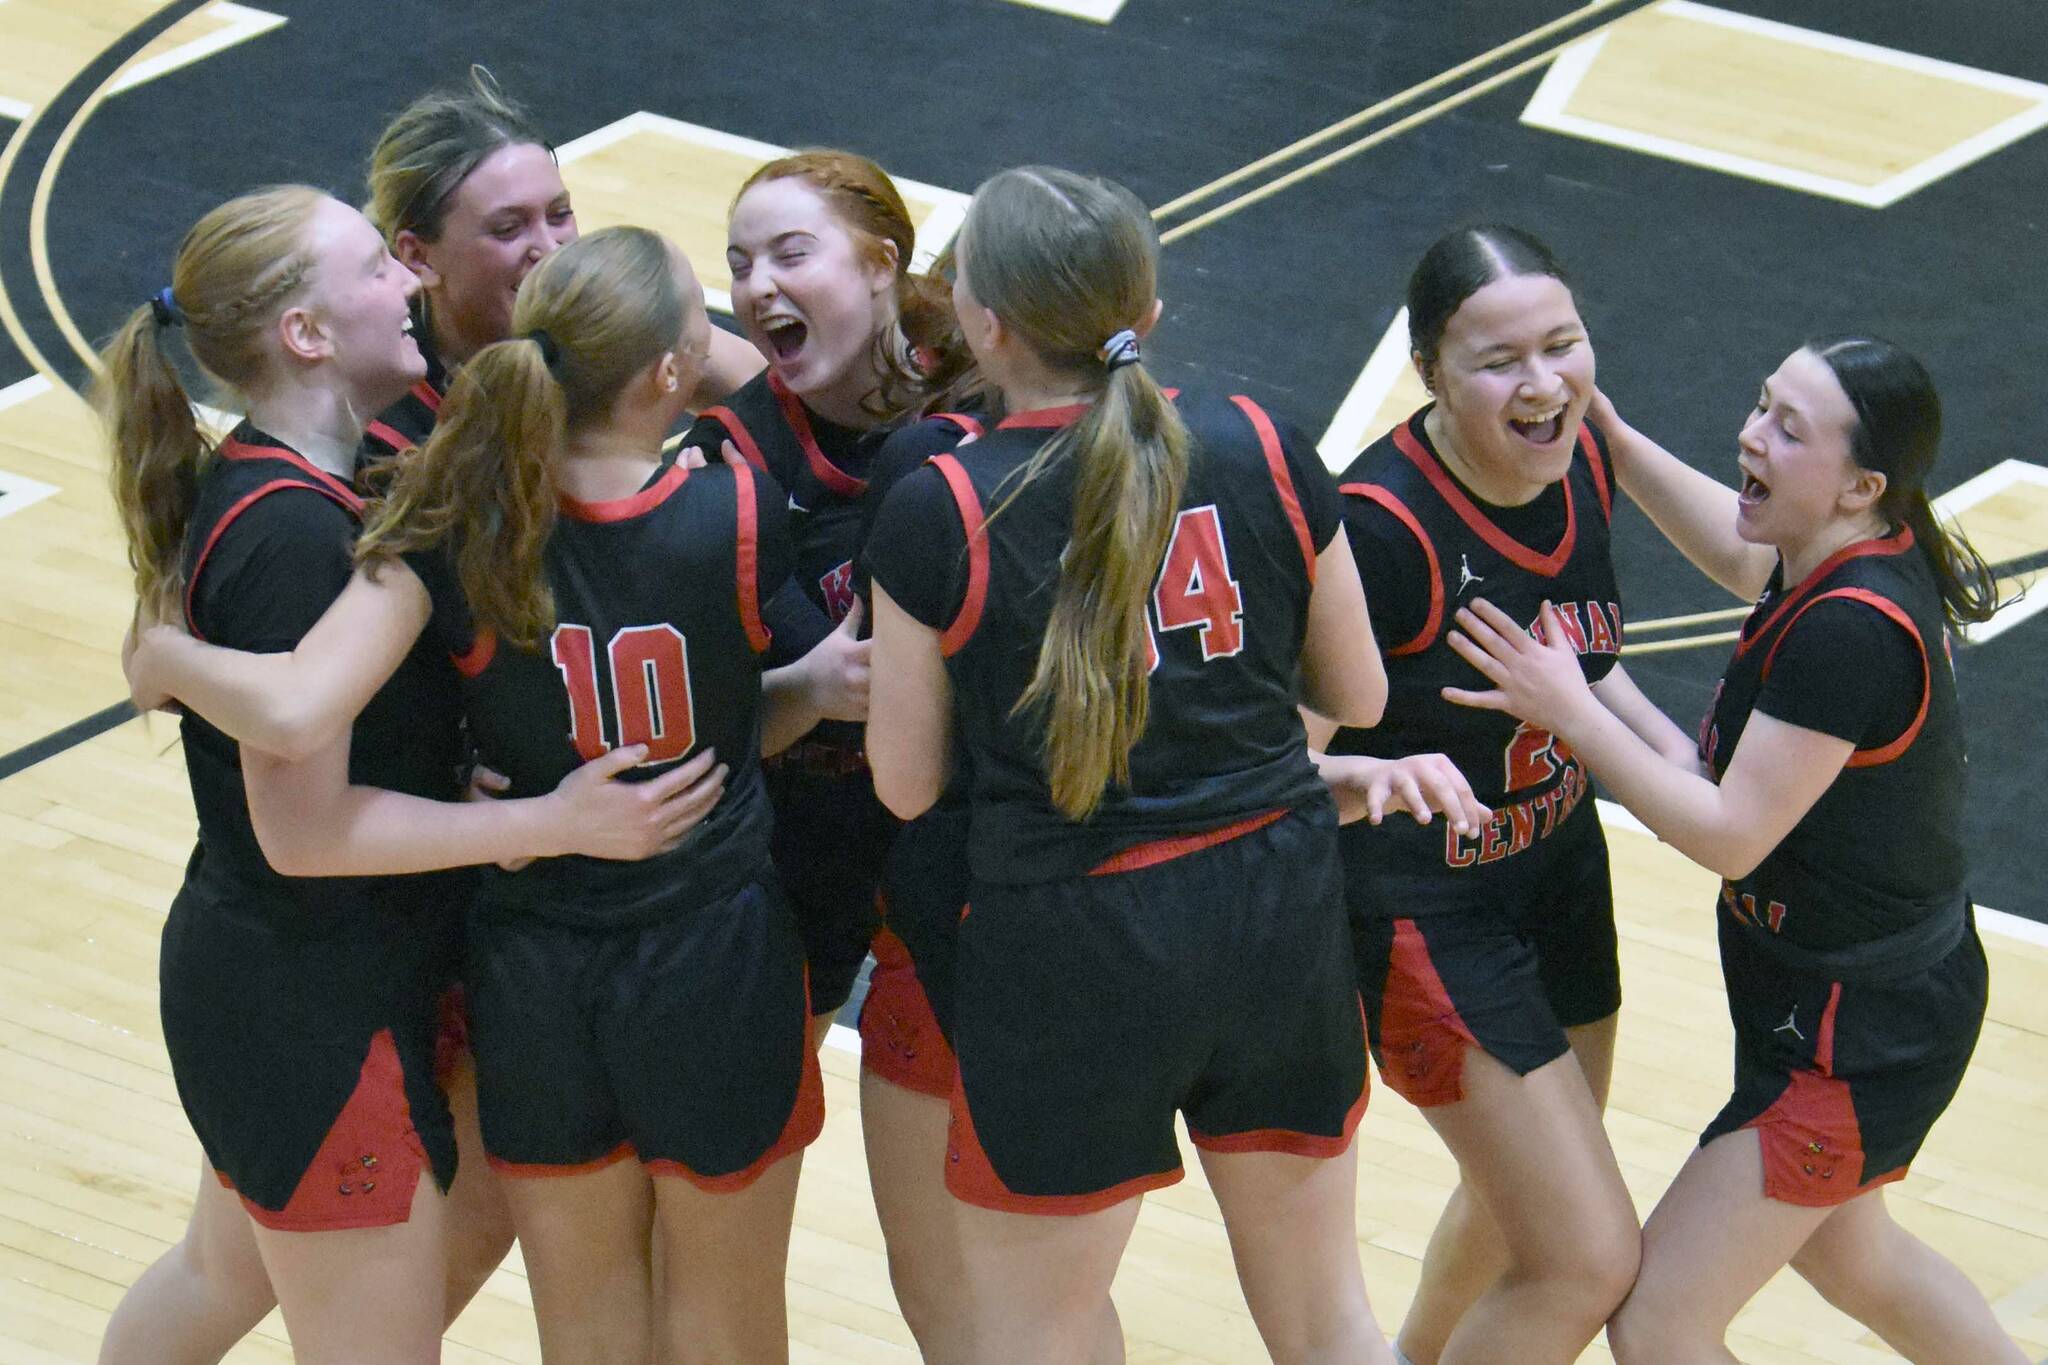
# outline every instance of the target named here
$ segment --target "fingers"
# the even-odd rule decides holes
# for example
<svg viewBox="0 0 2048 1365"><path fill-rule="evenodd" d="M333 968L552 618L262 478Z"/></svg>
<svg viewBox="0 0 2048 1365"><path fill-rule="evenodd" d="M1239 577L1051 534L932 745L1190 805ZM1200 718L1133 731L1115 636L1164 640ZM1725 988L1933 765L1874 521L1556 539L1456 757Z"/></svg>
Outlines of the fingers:
<svg viewBox="0 0 2048 1365"><path fill-rule="evenodd" d="M1511 711L1505 692L1498 689L1483 691L1475 691L1446 687L1440 690L1440 695L1447 701L1467 707L1500 711Z"/></svg>
<svg viewBox="0 0 2048 1365"><path fill-rule="evenodd" d="M635 744L616 748L597 758L586 763L581 771L593 779L600 780L608 779L632 768L645 760L648 750L645 744Z"/></svg>
<svg viewBox="0 0 2048 1365"><path fill-rule="evenodd" d="M1456 617L1458 625L1476 642L1493 654L1505 657L1512 654L1528 637L1526 632L1508 615L1484 599L1475 599L1471 604L1459 610Z"/></svg>
<svg viewBox="0 0 2048 1365"><path fill-rule="evenodd" d="M864 600L856 596L850 609L841 624L840 629L850 636L857 636L864 617Z"/></svg>
<svg viewBox="0 0 2048 1365"><path fill-rule="evenodd" d="M678 452L677 463L688 471L705 468L708 462L702 450L695 446L686 446Z"/></svg>
<svg viewBox="0 0 2048 1365"><path fill-rule="evenodd" d="M471 775L471 785L490 792L499 792L509 789L512 784L508 777L480 763L473 768Z"/></svg>
<svg viewBox="0 0 2048 1365"><path fill-rule="evenodd" d="M1489 680L1497 684L1505 684L1510 676L1510 670L1494 652L1482 647L1483 642L1476 642L1460 630L1452 630L1447 637L1447 642L1451 649Z"/></svg>
<svg viewBox="0 0 2048 1365"><path fill-rule="evenodd" d="M1403 805L1417 822L1424 825L1431 823L1432 815L1430 804L1419 787L1411 770L1405 767L1396 776L1395 787Z"/></svg>
<svg viewBox="0 0 2048 1365"><path fill-rule="evenodd" d="M729 770L721 764L702 781L664 804L660 811L659 832L664 841L677 839L696 825L717 803L722 796Z"/></svg>
<svg viewBox="0 0 2048 1365"><path fill-rule="evenodd" d="M1539 618L1542 626L1540 638L1543 644L1553 650L1561 650L1572 654L1573 649L1558 612L1552 603L1546 599L1542 606Z"/></svg>
<svg viewBox="0 0 2048 1365"><path fill-rule="evenodd" d="M695 783L707 773L717 761L714 749L706 748L684 763L645 784L642 790L644 798L655 805L664 802L683 789Z"/></svg>
<svg viewBox="0 0 2048 1365"><path fill-rule="evenodd" d="M721 443L721 458L726 465L744 465L748 462L732 441L728 439Z"/></svg>

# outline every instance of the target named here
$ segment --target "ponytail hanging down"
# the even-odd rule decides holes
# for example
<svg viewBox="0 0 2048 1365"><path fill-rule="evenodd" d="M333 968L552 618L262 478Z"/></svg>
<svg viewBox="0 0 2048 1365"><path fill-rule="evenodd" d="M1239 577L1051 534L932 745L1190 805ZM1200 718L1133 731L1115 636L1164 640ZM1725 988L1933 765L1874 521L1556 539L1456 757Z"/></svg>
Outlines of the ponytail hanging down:
<svg viewBox="0 0 2048 1365"><path fill-rule="evenodd" d="M197 426L190 400L164 346L162 314L170 289L132 312L101 355L103 371L91 394L104 422L110 450L110 478L114 502L124 529L136 593L146 616L169 616L183 590L183 544L202 473L211 453Z"/></svg>

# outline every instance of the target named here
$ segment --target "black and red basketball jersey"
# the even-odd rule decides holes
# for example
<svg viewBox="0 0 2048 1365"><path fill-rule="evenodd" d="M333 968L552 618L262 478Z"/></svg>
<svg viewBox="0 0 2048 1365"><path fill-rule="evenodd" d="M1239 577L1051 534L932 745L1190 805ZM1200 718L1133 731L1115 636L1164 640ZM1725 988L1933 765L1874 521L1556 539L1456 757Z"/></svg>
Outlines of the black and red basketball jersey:
<svg viewBox="0 0 2048 1365"><path fill-rule="evenodd" d="M1446 820L1420 825L1406 818L1346 826L1340 837L1353 907L1364 913L1401 917L1472 904L1500 904L1543 873L1551 856L1570 856L1598 831L1585 768L1566 745L1538 727L1501 712L1461 707L1441 698L1444 686L1483 690L1491 685L1448 647L1447 638L1456 608L1482 597L1525 626L1537 620L1542 602L1553 602L1590 682L1599 682L1615 664L1622 643L1623 614L1609 551L1611 499L1603 436L1584 425L1567 477L1522 508L1501 509L1479 501L1446 469L1424 430L1427 407L1362 452L1338 480L1389 681L1389 699L1381 724L1369 730L1340 729L1329 752L1389 757L1439 751L1450 758L1494 817L1474 835L1460 835ZM1420 566L1420 573L1388 574L1382 561L1395 555ZM1388 582L1400 582L1413 601L1389 600Z"/></svg>
<svg viewBox="0 0 2048 1365"><path fill-rule="evenodd" d="M353 488L245 422L222 444L202 477L185 544L185 620L194 637L226 647L260 653L290 651L349 582L362 501ZM189 709L181 723L186 764L199 821L199 839L187 871L187 885L302 935L347 932L346 910L373 896L385 905L447 908L452 883L444 877L298 878L280 876L264 859L249 817L238 743ZM350 781L432 799L459 799L460 713L457 681L443 653L430 645L415 648L354 721L349 766Z"/></svg>
<svg viewBox="0 0 2048 1365"><path fill-rule="evenodd" d="M366 454L372 462L388 459L423 444L432 433L452 376L433 348L432 329L422 294L414 299L412 334L427 364L427 375L414 384L409 392L368 424L364 439Z"/></svg>
<svg viewBox="0 0 2048 1365"><path fill-rule="evenodd" d="M1208 832L1327 796L1307 756L1297 707L1299 662L1317 554L1339 528L1332 482L1311 449L1247 399L1182 398L1175 400L1193 438L1188 481L1146 612L1153 664L1147 729L1130 755L1130 786L1112 784L1087 822L1071 822L1052 805L1045 771L1043 710L1012 712L1034 673L1071 527L1074 465L1061 459L1010 500L1016 474L1056 432L1086 413L1081 406L1010 415L983 438L936 459L892 492L867 551L875 580L912 616L939 632L955 694L956 739L971 761L973 786L970 858L977 878L1027 883L1078 875L1141 843Z"/></svg>
<svg viewBox="0 0 2048 1365"><path fill-rule="evenodd" d="M512 796L544 795L575 768L621 744L647 744L650 755L632 777L653 777L709 746L729 769L725 794L713 811L669 854L634 864L575 856L537 861L518 874L487 873L484 902L563 922L610 926L641 922L728 896L754 878L767 857L770 820L758 760L761 656L770 643L759 604L787 574L790 560L780 489L764 474L718 464L694 470L670 464L631 497L594 504L564 498L544 559L558 622L539 652L509 646L473 624L449 557L441 551L408 557L434 600L433 633L459 669L471 735L483 763L510 778Z"/></svg>
<svg viewBox="0 0 2048 1365"><path fill-rule="evenodd" d="M1839 733L1824 720L1829 707L1842 707L1849 682L1832 670L1813 675L1798 698L1772 694L1773 671L1789 641L1825 625L1826 614L1848 603L1899 631L1918 667L1891 705L1876 709L1878 732L1848 737L1858 744L1844 769L1786 837L1749 875L1723 885L1723 911L1766 951L1839 955L1845 964L1869 957L1936 962L1961 935L1966 869L1961 830L1965 783L1965 747L1939 587L1909 528L1843 548L1788 591L1777 574L1746 622L1700 734L1700 755L1717 780L1724 774L1755 710L1798 725L1813 711L1817 728Z"/></svg>

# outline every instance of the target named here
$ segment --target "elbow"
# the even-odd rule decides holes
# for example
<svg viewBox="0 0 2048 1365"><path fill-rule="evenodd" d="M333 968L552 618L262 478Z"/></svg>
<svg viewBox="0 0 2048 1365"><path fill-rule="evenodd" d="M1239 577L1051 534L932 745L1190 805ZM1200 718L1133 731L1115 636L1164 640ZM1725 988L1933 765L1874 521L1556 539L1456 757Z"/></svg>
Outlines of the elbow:
<svg viewBox="0 0 2048 1365"><path fill-rule="evenodd" d="M906 822L918 818L936 804L941 784L924 776L891 771L887 766L875 765L874 770L875 787L878 799L896 817Z"/></svg>
<svg viewBox="0 0 2048 1365"><path fill-rule="evenodd" d="M1373 685L1355 687L1340 696L1312 698L1309 703L1312 710L1341 727L1363 729L1375 727L1384 715L1388 692L1383 673Z"/></svg>

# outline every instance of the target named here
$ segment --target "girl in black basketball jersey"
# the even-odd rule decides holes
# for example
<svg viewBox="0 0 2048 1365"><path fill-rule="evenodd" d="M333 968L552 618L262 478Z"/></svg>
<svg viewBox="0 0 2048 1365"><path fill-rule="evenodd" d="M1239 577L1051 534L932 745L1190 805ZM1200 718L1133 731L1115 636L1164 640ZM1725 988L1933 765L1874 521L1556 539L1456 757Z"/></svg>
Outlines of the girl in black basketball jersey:
<svg viewBox="0 0 2048 1365"><path fill-rule="evenodd" d="M1366 450L1341 477L1346 521L1390 679L1390 704L1380 727L1336 733L1327 763L1439 750L1458 766L1491 815L1474 823L1348 825L1340 835L1370 1037L1384 1079L1417 1105L1459 1161L1460 1181L1432 1238L1398 1345L1412 1362L1575 1360L1629 1289L1639 1253L1634 1212L1600 1122L1613 1059L1620 978L1605 844L1581 764L1541 728L1447 704L1439 689L1478 680L1445 641L1448 614L1482 592L1529 620L1545 599L1567 605L1563 627L1601 704L1651 743L1676 752L1687 742L1642 696L1617 662L1623 619L1608 550L1609 495L1603 433L1582 421L1595 390L1593 349L1559 265L1542 243L1513 228L1491 226L1450 232L1427 251L1410 279L1407 304L1413 361L1434 401Z"/></svg>
<svg viewBox="0 0 2048 1365"><path fill-rule="evenodd" d="M268 823L304 770L246 750L194 715L183 726L201 838L166 924L161 983L165 1034L179 1091L209 1161L186 1240L144 1274L109 1324L108 1359L216 1360L265 1308L273 1284L300 1360L434 1359L443 1322L443 1199L455 1158L447 1111L432 1078L433 997L450 901L467 886L444 878L384 877L338 882L279 875L266 859ZM313 189L286 187L242 197L208 214L184 239L167 290L131 318L109 348L99 398L110 420L116 490L144 603L232 646L288 649L343 585L361 504L351 488L361 422L422 372L405 309L414 285L361 215ZM406 662L356 726L358 776L394 788L358 817L382 830L383 873L576 848L631 857L670 839L641 794L601 780L624 762L580 774L563 796L492 810L451 805L456 741L452 703L425 656ZM251 417L216 449L201 438L163 340L172 327L184 329L199 363L243 397ZM253 1225L260 1265L240 1264L246 1224Z"/></svg>
<svg viewBox="0 0 2048 1365"><path fill-rule="evenodd" d="M579 1359L643 1359L650 1349L650 1230L662 1238L665 1281L657 1319L664 1352L704 1351L718 1359L778 1359L786 1349L781 1280L799 1157L822 1123L822 1090L807 1035L802 953L793 918L768 866L768 806L760 779L760 657L769 643L758 605L789 570L779 488L745 466L689 469L658 458L703 360L710 325L688 263L656 234L623 227L591 235L548 258L521 285L518 339L485 348L459 375L433 438L402 465L360 551L364 565L337 606L293 654L264 659L188 646L184 696L289 749L331 729L427 625L465 677L466 710L482 754L522 793L616 742L645 744L647 764L673 765L715 747L733 770L726 796L674 854L641 867L569 859L488 875L471 922L469 956L485 1145L506 1182L532 1280L544 1349ZM306 854L351 869L360 852L322 816L329 794L310 792L299 823Z"/></svg>
<svg viewBox="0 0 2048 1365"><path fill-rule="evenodd" d="M685 443L711 457L727 446L772 475L786 489L797 560L795 585L824 618L857 631L860 611L854 578L870 472L887 426L952 381L966 362L941 283L911 267L916 231L900 193L879 165L846 151L804 151L766 163L749 177L731 207L727 252L735 316L768 363L768 370L698 419ZM878 926L876 894L896 824L875 798L856 718L827 720L770 763L769 783L776 810L776 860L804 927L818 1040L847 998Z"/></svg>
<svg viewBox="0 0 2048 1365"><path fill-rule="evenodd" d="M1867 336L1809 341L1770 376L1739 437L1740 492L1691 468L1607 413L1620 484L1698 567L1740 597L1757 599L1691 757L1654 751L1589 705L1546 609L1547 643L1537 643L1485 602L1460 613L1454 644L1499 690L1446 694L1470 705L1506 709L1567 739L1604 785L1663 839L1725 878L1717 924L1736 1042L1735 1091L1645 1226L1641 1276L1608 1330L1618 1360L1631 1363L1732 1360L1721 1340L1731 1319L1788 1262L1827 1298L1916 1362L2025 1362L2025 1357L1958 1269L1890 1219L1881 1186L1899 1178L1961 1081L1986 1008L1986 962L1972 920L1960 834L1965 751L1945 632L1996 610L1996 585L1981 556L1934 517L1925 491L1940 439L1940 402L1927 371L1905 351Z"/></svg>
<svg viewBox="0 0 2048 1365"><path fill-rule="evenodd" d="M904 479L890 495L869 546L878 629L868 743L881 796L905 818L927 810L948 781L955 733L971 764L971 907L961 925L954 1030L959 1062L946 1173L963 1243L967 1360L1084 1360L1100 1342L1109 1286L1144 1192L1180 1178L1173 1113L1184 1112L1225 1215L1255 1321L1276 1359L1388 1360L1367 1302L1352 1234L1353 1130L1364 1104L1363 1045L1333 842L1335 812L1304 747L1296 696L1359 724L1377 717L1384 685L1329 479L1314 454L1247 399L1165 398L1138 361L1138 335L1155 321L1157 238L1145 209L1122 188L1049 168L1003 172L978 190L962 231L955 302L963 332L1008 414L990 433Z"/></svg>

